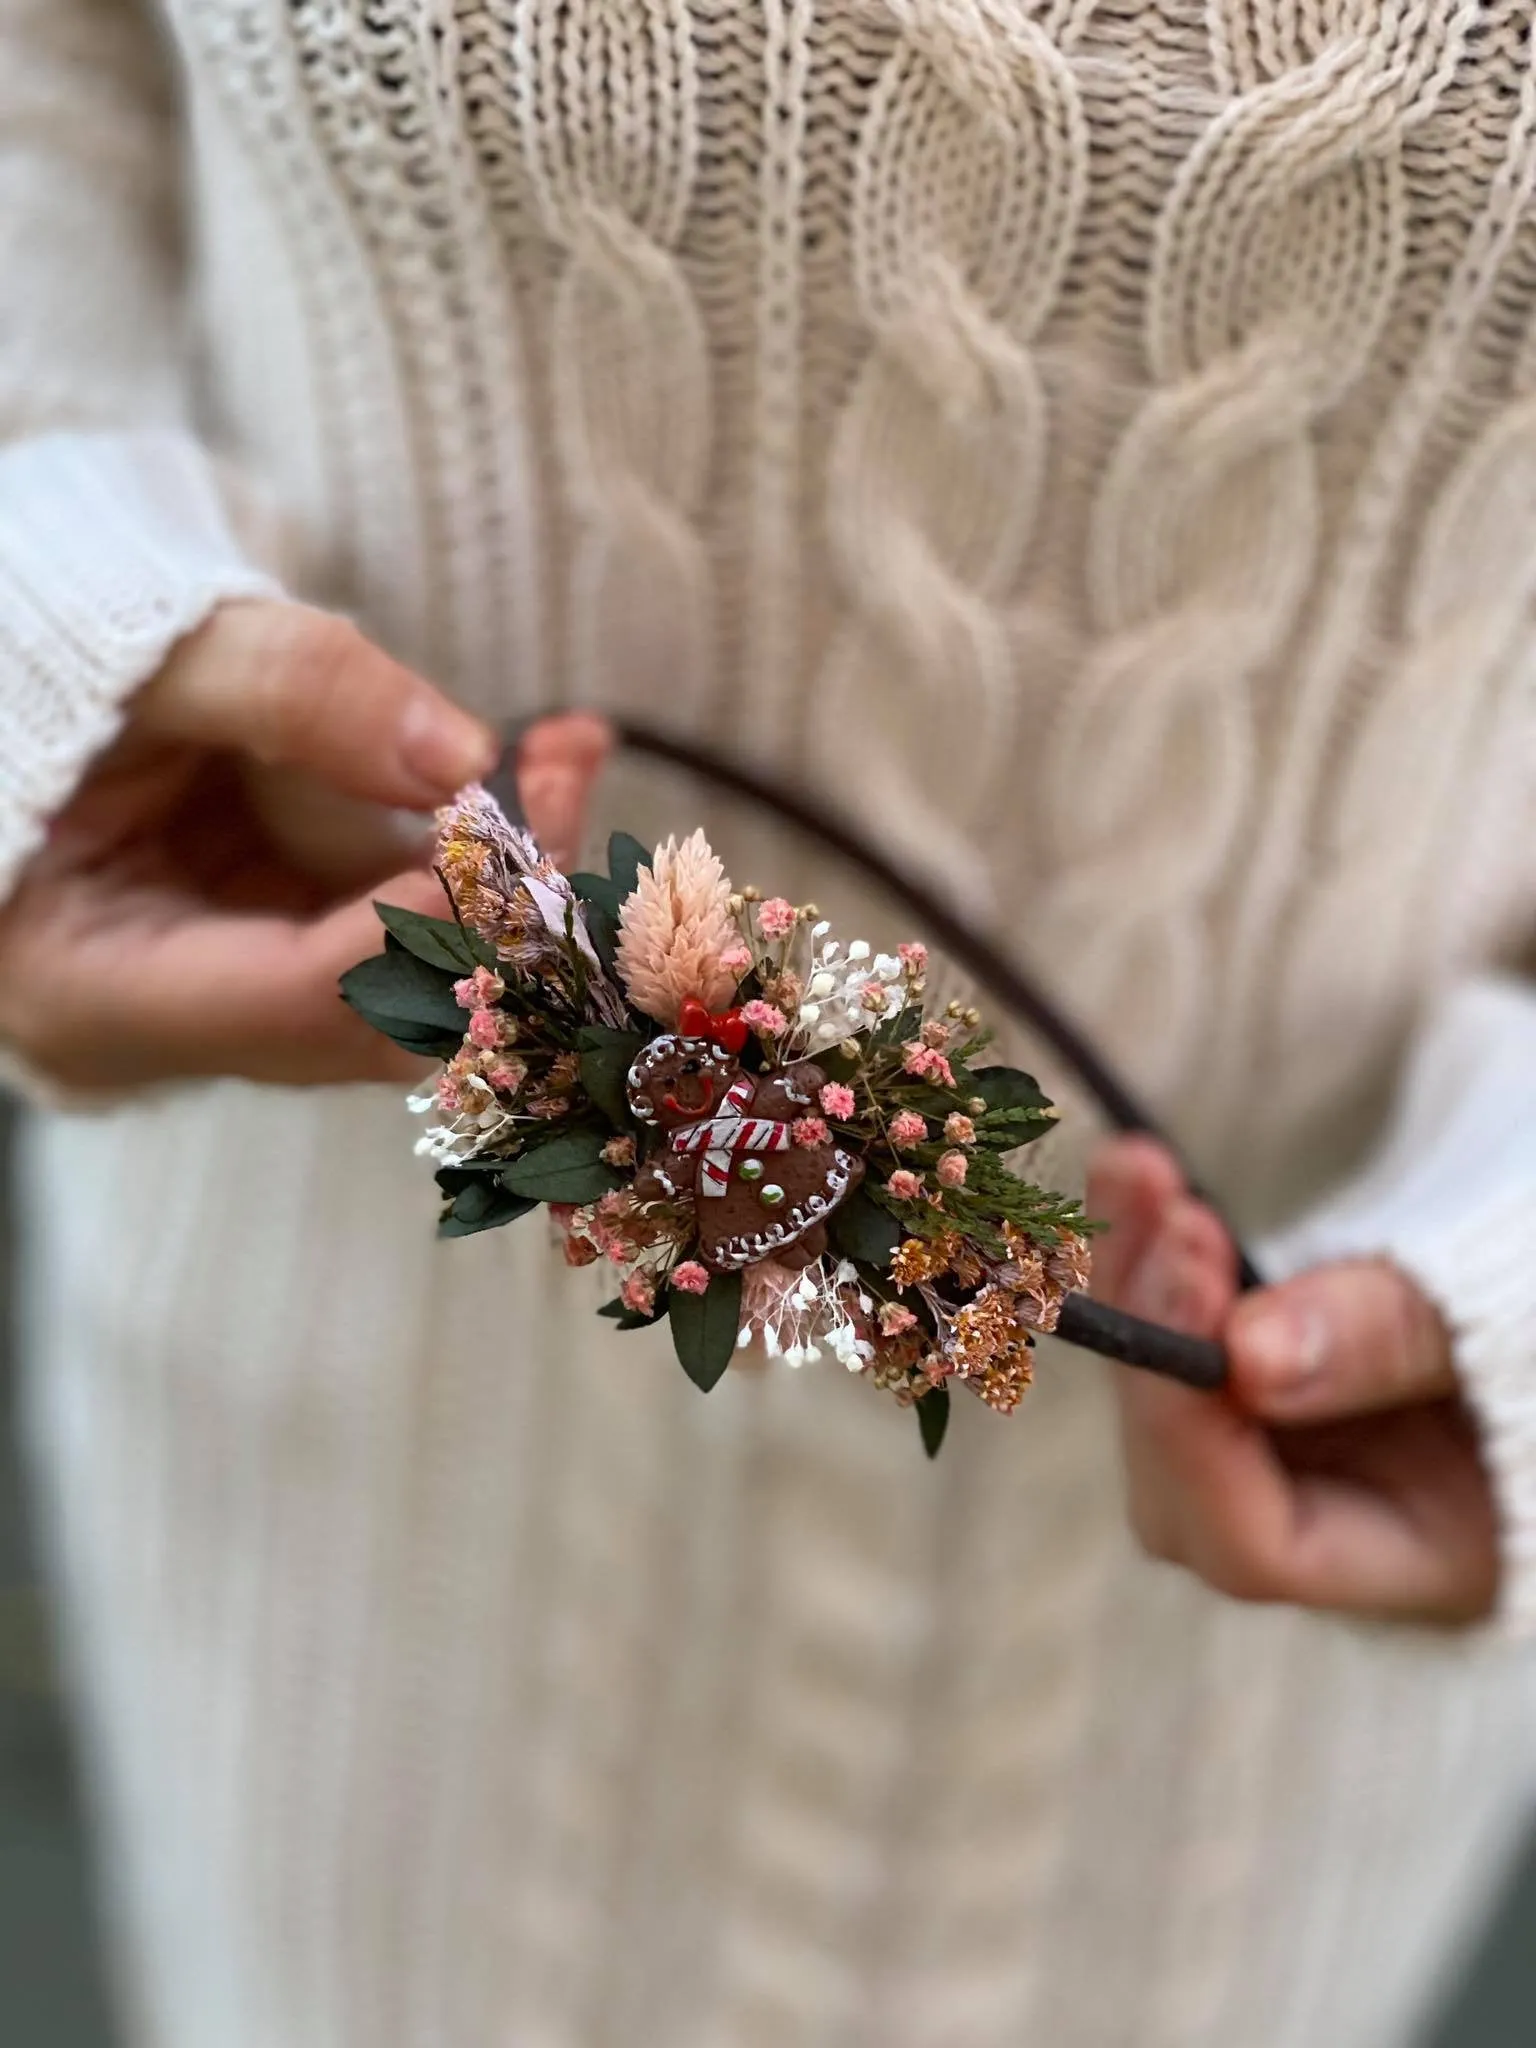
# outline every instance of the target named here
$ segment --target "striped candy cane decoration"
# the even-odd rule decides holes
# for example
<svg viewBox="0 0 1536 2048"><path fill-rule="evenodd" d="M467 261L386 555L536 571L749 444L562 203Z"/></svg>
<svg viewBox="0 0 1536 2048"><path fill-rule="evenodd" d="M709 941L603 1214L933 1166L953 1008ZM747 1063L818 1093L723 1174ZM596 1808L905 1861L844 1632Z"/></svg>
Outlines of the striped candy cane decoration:
<svg viewBox="0 0 1536 2048"><path fill-rule="evenodd" d="M750 1076L741 1076L726 1093L716 1114L670 1134L673 1151L692 1154L703 1153L699 1176L700 1191L704 1196L721 1197L728 1186L732 1156L742 1152L784 1152L790 1148L790 1127L782 1121L747 1117L744 1112L756 1088Z"/></svg>

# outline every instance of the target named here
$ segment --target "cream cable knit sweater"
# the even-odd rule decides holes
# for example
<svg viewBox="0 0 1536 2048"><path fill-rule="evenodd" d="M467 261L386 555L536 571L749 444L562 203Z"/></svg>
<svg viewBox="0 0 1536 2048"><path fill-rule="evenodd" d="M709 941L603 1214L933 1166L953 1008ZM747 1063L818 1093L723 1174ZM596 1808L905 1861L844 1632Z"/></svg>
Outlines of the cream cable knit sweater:
<svg viewBox="0 0 1536 2048"><path fill-rule="evenodd" d="M161 651L221 598L287 585L357 610L386 642L492 713L549 695L665 710L871 801L1051 969L1253 1222L1313 1204L1285 1256L1390 1246L1447 1305L1502 1492L1511 1622L1536 1620L1536 1006L1507 978L1536 911L1536 54L1525 0L165 0L186 109L169 111L160 41L127 0L0 0L0 868L9 877ZM909 1423L838 1374L734 1378L706 1402L643 1350L617 1356L526 1233L439 1248L396 1101L220 1087L32 1133L33 1443L47 1484L137 2041L183 2048L1393 2048L1496 1875L1536 1780L1536 1677L1526 1652L1232 1607L1130 1553L1101 1376L1059 1358L1015 1424L962 1427L932 1472L914 1458ZM1400 1080L1397 1129L1349 1192L1316 1199L1361 1167ZM286 520L286 557L258 537L251 486Z"/></svg>

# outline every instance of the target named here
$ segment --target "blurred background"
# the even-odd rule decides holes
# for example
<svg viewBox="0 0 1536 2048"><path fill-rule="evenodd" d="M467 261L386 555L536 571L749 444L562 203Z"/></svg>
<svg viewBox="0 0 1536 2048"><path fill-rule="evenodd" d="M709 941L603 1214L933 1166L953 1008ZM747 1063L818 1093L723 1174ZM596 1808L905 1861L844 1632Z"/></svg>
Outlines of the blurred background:
<svg viewBox="0 0 1536 2048"><path fill-rule="evenodd" d="M122 2048L111 2024L93 1906L84 1823L70 1750L48 1661L45 1614L37 1593L37 1567L28 1532L15 1439L15 1349L9 1149L14 1118L0 1098L0 2048ZM1536 2042L1536 1834L1499 1912L1425 2040L1401 2048L1531 2048ZM1314 2048L1353 2048L1353 2043L1319 2043ZM663 2048L663 2044L636 2043L633 2048Z"/></svg>

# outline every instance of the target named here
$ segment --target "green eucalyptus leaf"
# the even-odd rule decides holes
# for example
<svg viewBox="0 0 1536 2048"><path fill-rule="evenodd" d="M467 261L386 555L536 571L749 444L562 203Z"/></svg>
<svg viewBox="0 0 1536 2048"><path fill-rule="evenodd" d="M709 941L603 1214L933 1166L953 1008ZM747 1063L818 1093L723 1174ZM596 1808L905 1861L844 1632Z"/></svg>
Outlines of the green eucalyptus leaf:
<svg viewBox="0 0 1536 2048"><path fill-rule="evenodd" d="M583 871L572 874L569 878L574 893L582 903L605 914L613 920L617 920L622 900L622 893L618 885L608 876Z"/></svg>
<svg viewBox="0 0 1536 2048"><path fill-rule="evenodd" d="M936 1457L942 1445L949 1422L951 1397L947 1387L934 1387L918 1398L914 1404L924 1449L930 1460Z"/></svg>
<svg viewBox="0 0 1536 2048"><path fill-rule="evenodd" d="M835 1247L844 1257L882 1269L886 1268L906 1234L899 1222L875 1204L862 1186L837 1207L828 1218L829 1234Z"/></svg>
<svg viewBox="0 0 1536 2048"><path fill-rule="evenodd" d="M607 1136L600 1131L582 1130L563 1131L512 1160L501 1177L500 1185L511 1194L540 1202L581 1203L591 1201L622 1184L622 1176L599 1158Z"/></svg>
<svg viewBox="0 0 1536 2048"><path fill-rule="evenodd" d="M615 1126L624 1129L633 1126L627 1093L627 1076L636 1056L645 1041L641 1034L589 1026L579 1036L582 1084L590 1098Z"/></svg>
<svg viewBox="0 0 1536 2048"><path fill-rule="evenodd" d="M398 946L357 964L340 978L342 998L377 1028L394 1038L398 1027L418 1036L426 1032L443 1038L452 1033L455 1050L462 1040L468 1019L453 995L454 974L432 966Z"/></svg>
<svg viewBox="0 0 1536 2048"><path fill-rule="evenodd" d="M480 959L465 929L453 921L429 916L398 906L376 902L374 908L385 929L409 954L431 966L452 973L457 979L473 972Z"/></svg>
<svg viewBox="0 0 1536 2048"><path fill-rule="evenodd" d="M512 1196L495 1183L481 1180L459 1192L439 1223L438 1235L445 1238L462 1237L501 1227L528 1213L537 1206L535 1201Z"/></svg>
<svg viewBox="0 0 1536 2048"><path fill-rule="evenodd" d="M597 1311L598 1315L613 1321L619 1331L630 1331L653 1326L668 1314L665 1298L649 1314L629 1309L620 1299L614 1299L604 1305Z"/></svg>
<svg viewBox="0 0 1536 2048"><path fill-rule="evenodd" d="M373 1011L363 1003L348 998L350 1007L370 1026L406 1052L423 1059L450 1060L460 1049L463 1037L428 1026L419 1027L401 1023L385 1014Z"/></svg>
<svg viewBox="0 0 1536 2048"><path fill-rule="evenodd" d="M742 1285L741 1273L712 1275L707 1291L698 1295L673 1287L668 1293L668 1311L675 1350L686 1374L704 1392L712 1390L729 1365L737 1343Z"/></svg>
<svg viewBox="0 0 1536 2048"><path fill-rule="evenodd" d="M652 854L639 840L625 832L614 832L608 842L609 877L617 889L621 900L633 892L637 885L640 867L650 868L653 863Z"/></svg>
<svg viewBox="0 0 1536 2048"><path fill-rule="evenodd" d="M969 1078L972 1091L983 1099L991 1112L1049 1110L1052 1104L1033 1077L1023 1071L1003 1065L992 1065L974 1069Z"/></svg>
<svg viewBox="0 0 1536 2048"><path fill-rule="evenodd" d="M480 1182L493 1180L503 1172L508 1162L505 1158L490 1158L445 1164L436 1170L434 1177L436 1184L446 1195L456 1196L467 1188Z"/></svg>
<svg viewBox="0 0 1536 2048"><path fill-rule="evenodd" d="M899 1080L891 1084L894 1099L901 1108L912 1108L931 1118L943 1118L963 1104L967 1097L963 1090L947 1090L927 1083L908 1080Z"/></svg>

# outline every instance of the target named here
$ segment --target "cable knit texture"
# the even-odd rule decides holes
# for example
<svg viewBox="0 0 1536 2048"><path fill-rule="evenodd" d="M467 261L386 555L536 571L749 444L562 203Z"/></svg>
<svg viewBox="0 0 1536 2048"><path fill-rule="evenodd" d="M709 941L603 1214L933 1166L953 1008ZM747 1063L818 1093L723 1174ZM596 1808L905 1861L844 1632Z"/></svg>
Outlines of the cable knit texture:
<svg viewBox="0 0 1536 2048"><path fill-rule="evenodd" d="M166 0L0 0L0 862L13 869L168 642L222 596L271 585L233 535L213 446L278 505L298 549L290 578L496 716L555 696L665 713L855 804L1043 964L1252 1226L1312 1210L1286 1256L1386 1248L1421 1275L1452 1321L1504 1505L1510 1626L1536 1623L1536 1028L1517 969L1536 907L1536 64L1526 0ZM1013 1424L962 1417L930 1470L902 1417L843 1375L734 1375L705 1403L642 1335L619 1354L533 1231L439 1247L398 1102L221 1087L32 1130L30 1428L63 1589L132 2038L153 2048L1003 2048L1403 2048L1436 1972L1475 1920L1536 1790L1536 1675L1526 1652L1236 1608L1131 1555L1101 1374L1058 1356ZM1401 1075L1400 1124L1350 1197L1315 1207L1370 1156Z"/></svg>

